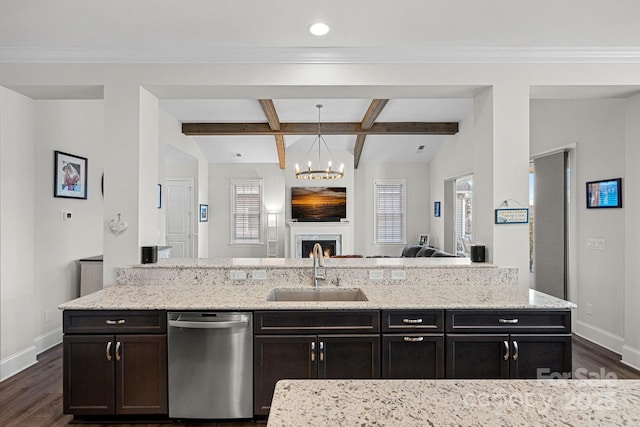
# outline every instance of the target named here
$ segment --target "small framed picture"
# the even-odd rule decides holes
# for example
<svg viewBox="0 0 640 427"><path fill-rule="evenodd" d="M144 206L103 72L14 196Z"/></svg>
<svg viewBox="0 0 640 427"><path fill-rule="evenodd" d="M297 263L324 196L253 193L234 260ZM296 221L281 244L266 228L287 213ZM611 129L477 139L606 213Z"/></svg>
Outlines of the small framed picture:
<svg viewBox="0 0 640 427"><path fill-rule="evenodd" d="M87 158L74 155L58 151L54 151L54 197L72 198L81 199L87 199Z"/></svg>
<svg viewBox="0 0 640 427"><path fill-rule="evenodd" d="M157 191L157 207L159 210L162 206L162 185L160 184L158 184Z"/></svg>
<svg viewBox="0 0 640 427"><path fill-rule="evenodd" d="M439 201L435 201L434 204L434 217L440 217L441 215L441 202Z"/></svg>
<svg viewBox="0 0 640 427"><path fill-rule="evenodd" d="M418 244L422 246L429 246L430 238L430 234L420 234L419 237Z"/></svg>
<svg viewBox="0 0 640 427"><path fill-rule="evenodd" d="M204 204L201 204L199 205L200 209L199 221L202 222L208 222L208 205Z"/></svg>

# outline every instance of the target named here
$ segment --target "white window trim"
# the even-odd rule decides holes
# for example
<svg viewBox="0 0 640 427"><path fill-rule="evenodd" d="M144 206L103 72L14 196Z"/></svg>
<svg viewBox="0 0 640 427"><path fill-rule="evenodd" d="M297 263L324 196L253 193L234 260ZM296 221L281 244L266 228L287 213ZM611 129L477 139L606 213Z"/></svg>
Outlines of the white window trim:
<svg viewBox="0 0 640 427"><path fill-rule="evenodd" d="M373 236L375 245L406 245L407 214L406 205L406 179L379 179L374 181L373 192L374 190L373 205L373 216L374 214L373 223ZM403 216L401 236L401 241L397 242L380 242L378 239L378 225L377 218L378 212L377 208L378 196L378 186L385 184L398 184L402 185L402 204Z"/></svg>
<svg viewBox="0 0 640 427"><path fill-rule="evenodd" d="M264 202L264 187L262 178L249 178L247 179L233 179L230 183L230 206L229 210L230 214L230 231L229 241L231 246L261 246L265 244L265 225ZM259 221L260 223L258 231L259 234L258 241L250 242L241 242L235 241L235 197L236 193L235 189L236 185L253 183L257 183L259 186L260 195L259 193Z"/></svg>

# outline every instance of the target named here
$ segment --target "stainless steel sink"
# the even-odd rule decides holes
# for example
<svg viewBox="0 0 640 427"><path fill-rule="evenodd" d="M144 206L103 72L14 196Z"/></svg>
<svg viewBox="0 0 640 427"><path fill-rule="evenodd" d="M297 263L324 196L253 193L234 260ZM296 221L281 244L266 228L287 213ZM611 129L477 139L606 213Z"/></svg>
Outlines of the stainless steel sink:
<svg viewBox="0 0 640 427"><path fill-rule="evenodd" d="M368 301L364 292L358 288L342 288L338 289L308 288L310 289L302 288L298 289L290 288L276 288L271 291L267 298L267 301Z"/></svg>

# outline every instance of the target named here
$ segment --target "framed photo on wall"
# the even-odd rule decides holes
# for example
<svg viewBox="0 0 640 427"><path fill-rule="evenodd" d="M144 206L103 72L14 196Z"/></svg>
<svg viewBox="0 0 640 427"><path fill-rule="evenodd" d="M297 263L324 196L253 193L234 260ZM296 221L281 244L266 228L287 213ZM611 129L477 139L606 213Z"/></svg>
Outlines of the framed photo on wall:
<svg viewBox="0 0 640 427"><path fill-rule="evenodd" d="M419 237L418 244L422 246L429 246L430 240L430 234L420 234Z"/></svg>
<svg viewBox="0 0 640 427"><path fill-rule="evenodd" d="M434 217L440 217L441 215L441 202L439 201L435 201L434 204Z"/></svg>
<svg viewBox="0 0 640 427"><path fill-rule="evenodd" d="M199 206L200 208L200 212L199 221L202 222L208 222L208 205L204 204L200 204Z"/></svg>
<svg viewBox="0 0 640 427"><path fill-rule="evenodd" d="M54 197L83 199L87 199L87 158L74 155L58 151L54 151Z"/></svg>

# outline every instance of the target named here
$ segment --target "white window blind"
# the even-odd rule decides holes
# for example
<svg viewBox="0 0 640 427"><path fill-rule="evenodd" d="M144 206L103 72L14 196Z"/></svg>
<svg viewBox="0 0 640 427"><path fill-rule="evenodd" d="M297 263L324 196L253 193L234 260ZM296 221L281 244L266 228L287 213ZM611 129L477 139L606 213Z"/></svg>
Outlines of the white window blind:
<svg viewBox="0 0 640 427"><path fill-rule="evenodd" d="M244 181L232 181L232 243L261 243L262 215L262 184L260 180L248 180Z"/></svg>
<svg viewBox="0 0 640 427"><path fill-rule="evenodd" d="M375 239L376 243L405 243L405 185L404 181L375 181Z"/></svg>

